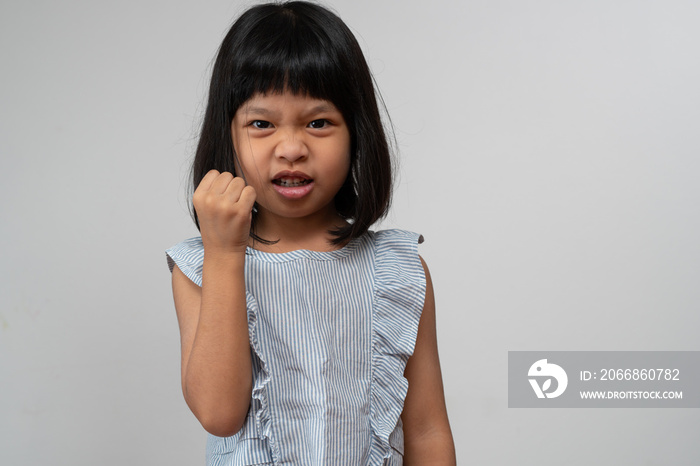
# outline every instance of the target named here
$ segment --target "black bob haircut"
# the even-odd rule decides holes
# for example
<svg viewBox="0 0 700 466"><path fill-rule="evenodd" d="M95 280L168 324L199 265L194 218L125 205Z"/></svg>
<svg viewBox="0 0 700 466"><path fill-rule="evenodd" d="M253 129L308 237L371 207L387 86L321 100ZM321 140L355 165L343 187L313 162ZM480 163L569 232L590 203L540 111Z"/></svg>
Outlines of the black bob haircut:
<svg viewBox="0 0 700 466"><path fill-rule="evenodd" d="M206 173L212 169L235 173L235 155L232 140L231 123L237 110L256 93L292 92L332 102L343 115L351 136L351 157L349 175L335 198L335 208L349 224L329 233L335 236L331 243L340 244L364 234L373 223L385 216L390 205L393 179L391 151L381 119L372 76L358 42L345 24L337 15L318 5L301 1L258 5L249 9L236 20L222 42L213 69L207 105L192 170L193 190L197 187ZM269 243L255 234L255 208L251 228L251 235L254 239ZM195 210L191 203L191 212L198 229L199 224Z"/></svg>

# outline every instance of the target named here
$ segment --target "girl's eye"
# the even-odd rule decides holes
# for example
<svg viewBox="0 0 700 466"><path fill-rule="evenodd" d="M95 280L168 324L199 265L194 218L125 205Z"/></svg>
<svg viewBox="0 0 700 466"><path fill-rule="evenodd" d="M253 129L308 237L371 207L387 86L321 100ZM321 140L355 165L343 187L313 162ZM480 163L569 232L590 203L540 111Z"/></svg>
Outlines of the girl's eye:
<svg viewBox="0 0 700 466"><path fill-rule="evenodd" d="M308 127L315 129L321 129L325 127L329 124L328 120L324 119L319 119L313 121L309 123Z"/></svg>
<svg viewBox="0 0 700 466"><path fill-rule="evenodd" d="M268 129L272 126L270 122L262 120L255 120L250 123L250 125L257 129Z"/></svg>

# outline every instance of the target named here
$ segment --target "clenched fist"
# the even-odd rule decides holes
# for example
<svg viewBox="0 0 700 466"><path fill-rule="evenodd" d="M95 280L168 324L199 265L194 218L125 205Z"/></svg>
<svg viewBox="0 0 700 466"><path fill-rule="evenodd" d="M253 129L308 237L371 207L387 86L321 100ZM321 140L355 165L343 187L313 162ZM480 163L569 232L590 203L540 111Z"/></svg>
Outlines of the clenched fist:
<svg viewBox="0 0 700 466"><path fill-rule="evenodd" d="M253 187L247 186L242 178L233 176L229 171L221 173L216 170L211 170L202 179L193 196L193 203L199 223L203 244L206 251L229 253L245 252L248 243L252 214L252 209L257 196Z"/></svg>

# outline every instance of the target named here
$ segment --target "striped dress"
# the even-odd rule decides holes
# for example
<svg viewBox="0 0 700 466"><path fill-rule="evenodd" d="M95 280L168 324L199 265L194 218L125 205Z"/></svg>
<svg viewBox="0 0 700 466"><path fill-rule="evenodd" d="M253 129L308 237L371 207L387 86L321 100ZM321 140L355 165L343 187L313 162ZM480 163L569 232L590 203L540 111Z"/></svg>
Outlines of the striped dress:
<svg viewBox="0 0 700 466"><path fill-rule="evenodd" d="M417 234L399 229L365 233L341 249L329 252L300 250L284 253L267 253L249 248L245 266L246 297L253 370L253 387L249 412L243 428L233 436L225 438L209 435L207 445L207 465L401 465L403 456L403 431L400 417L408 385L403 375L406 363L413 351L425 295L425 276L416 247L423 239ZM200 287L203 257L201 237L183 241L166 252L170 270L176 264L187 277Z"/></svg>

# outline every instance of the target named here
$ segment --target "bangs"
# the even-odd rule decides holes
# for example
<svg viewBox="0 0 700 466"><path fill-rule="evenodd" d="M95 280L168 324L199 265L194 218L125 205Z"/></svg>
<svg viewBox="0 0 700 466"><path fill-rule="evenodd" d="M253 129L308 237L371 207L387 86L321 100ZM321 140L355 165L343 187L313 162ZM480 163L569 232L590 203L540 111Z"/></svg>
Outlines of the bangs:
<svg viewBox="0 0 700 466"><path fill-rule="evenodd" d="M236 44L239 60L232 73L231 99L232 113L256 93L274 93L287 91L333 102L341 112L345 114L342 103L351 93L347 63L342 63L342 53L335 49L340 41L323 33L324 29L317 26L311 17L301 19L286 11L287 14L274 14L260 18L258 22L252 26L248 34L242 34L242 43Z"/></svg>

